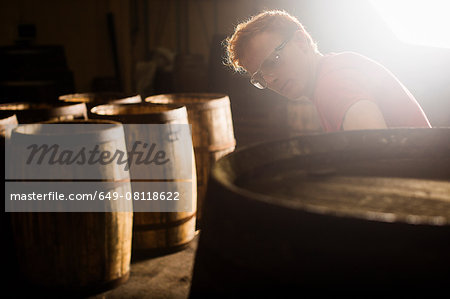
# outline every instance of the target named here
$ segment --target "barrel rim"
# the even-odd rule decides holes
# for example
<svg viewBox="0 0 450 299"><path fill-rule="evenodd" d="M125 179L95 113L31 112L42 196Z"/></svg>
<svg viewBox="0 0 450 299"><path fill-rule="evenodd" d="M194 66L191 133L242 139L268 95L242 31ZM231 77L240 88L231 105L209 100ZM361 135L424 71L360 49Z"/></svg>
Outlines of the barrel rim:
<svg viewBox="0 0 450 299"><path fill-rule="evenodd" d="M86 92L82 93L76 93L60 95L58 98L59 101L69 103L76 103L95 104L108 103L109 101L117 103L124 102L141 103L142 101L141 95L137 93L133 93L127 94L129 93L113 92ZM95 100L95 96L100 96L100 99ZM83 98L89 99L86 101L80 100ZM102 98L104 96L109 99Z"/></svg>
<svg viewBox="0 0 450 299"><path fill-rule="evenodd" d="M187 113L186 106L177 104L159 104L143 102L138 103L113 103L98 105L90 109L91 116L97 119L107 119L114 120L120 118L142 117L149 116L153 117L161 121L170 121L185 118L187 119ZM97 110L104 109L108 107L124 108L129 107L156 107L158 106L163 107L168 107L167 111L159 111L142 113L124 114L99 114Z"/></svg>
<svg viewBox="0 0 450 299"><path fill-rule="evenodd" d="M233 168L233 163L238 164L239 157L259 150L260 148L273 146L280 143L287 144L295 141L300 142L306 138L325 138L342 135L346 136L350 136L354 134L362 134L363 132L374 135L389 132L396 134L404 132L420 132L424 135L429 135L426 133L435 133L444 132L450 136L450 128L443 127L439 128L403 128L349 131L344 132L316 133L277 140L272 140L267 142L263 142L242 147L230 153L223 157L214 164L211 170L211 179L225 189L240 196L246 197L252 200L272 206L276 205L277 207L300 210L310 213L343 218L364 219L362 220L390 223L400 223L418 225L441 226L450 226L450 219L442 216L400 215L393 213L369 211L365 212L348 212L336 211L331 208L317 205L289 201L283 198L255 192L239 186L233 182L238 178L230 173ZM450 150L450 143L447 149ZM309 153L303 155L311 155Z"/></svg>
<svg viewBox="0 0 450 299"><path fill-rule="evenodd" d="M48 116L61 116L71 114L75 112L84 112L82 113L85 117L87 112L85 103L67 103L61 102L57 103L37 102L30 102L23 101L19 102L15 102L5 103L0 104L0 111L10 111L16 114L25 113L33 113L46 112ZM21 105L25 105L24 109L6 109L7 106L16 107Z"/></svg>
<svg viewBox="0 0 450 299"><path fill-rule="evenodd" d="M77 144L78 138L88 138L88 136L95 137L94 142L102 142L120 139L124 139L124 133L122 123L113 121L96 119L94 120L75 120L54 120L36 123L26 124L22 124L13 129L11 133L11 140L18 143L23 142L28 143L34 141L38 143L41 143L47 139L53 140L57 137L59 142L66 144ZM37 133L33 132L29 133L23 131L27 127L38 127L42 125L69 125L71 124L75 124L92 126L94 130L88 132L74 133L69 134L65 133L53 134ZM111 125L110 127L102 130L94 127L97 124Z"/></svg>
<svg viewBox="0 0 450 299"><path fill-rule="evenodd" d="M2 117L0 120L0 126L9 125L11 125L18 124L17 117L15 113L13 112L9 112L8 110L8 112L1 116Z"/></svg>
<svg viewBox="0 0 450 299"><path fill-rule="evenodd" d="M149 96L144 99L145 102L166 104L173 103L179 103L187 106L187 110L193 109L197 110L216 109L214 108L229 107L230 105L230 100L228 94L218 93L168 93L164 94L153 95ZM202 101L191 101L188 99L201 99ZM157 99L163 99L165 98L169 101L162 101ZM184 99L178 101L176 99Z"/></svg>

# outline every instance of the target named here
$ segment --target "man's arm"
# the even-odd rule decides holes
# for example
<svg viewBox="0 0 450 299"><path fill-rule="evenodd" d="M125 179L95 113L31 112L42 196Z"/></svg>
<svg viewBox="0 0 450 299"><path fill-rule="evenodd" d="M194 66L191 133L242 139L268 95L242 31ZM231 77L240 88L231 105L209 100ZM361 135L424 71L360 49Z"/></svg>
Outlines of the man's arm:
<svg viewBox="0 0 450 299"><path fill-rule="evenodd" d="M348 110L345 115L342 125L342 130L353 130L376 129L382 129L387 128L385 121L381 112L377 105L374 102L366 100L361 100L352 105Z"/></svg>

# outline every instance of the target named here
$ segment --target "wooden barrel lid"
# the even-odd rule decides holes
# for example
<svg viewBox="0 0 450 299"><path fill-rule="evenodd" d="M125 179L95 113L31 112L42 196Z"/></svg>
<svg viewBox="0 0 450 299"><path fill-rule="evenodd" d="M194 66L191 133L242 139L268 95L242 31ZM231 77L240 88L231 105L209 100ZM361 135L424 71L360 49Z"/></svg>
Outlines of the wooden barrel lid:
<svg viewBox="0 0 450 299"><path fill-rule="evenodd" d="M186 105L188 109L200 110L213 109L225 107L230 105L229 97L225 94L211 93L173 93L171 94L165 94L150 96L145 99L146 102L166 104L173 103L179 104Z"/></svg>
<svg viewBox="0 0 450 299"><path fill-rule="evenodd" d="M119 104L115 103L113 104L100 105L91 109L91 117L94 118L115 120L124 123L148 123L163 124L179 120L179 121L187 123L187 114L185 106L178 104L164 105L147 103L125 104Z"/></svg>
<svg viewBox="0 0 450 299"><path fill-rule="evenodd" d="M77 144L81 140L86 140L87 138L91 138L97 142L104 142L124 138L123 128L121 123L107 120L54 120L38 123L21 125L12 131L15 142L19 142L23 141L28 143L34 140L38 143L45 142L46 139L53 140L56 136L59 142L67 144ZM84 126L72 126L70 132L63 126L56 126L48 127L49 124L53 124L64 125L71 124L86 125Z"/></svg>
<svg viewBox="0 0 450 299"><path fill-rule="evenodd" d="M0 111L11 112L15 113L19 123L30 123L50 120L56 118L87 118L87 112L86 105L83 103L69 104L71 103L48 103L18 102L16 103L8 103L0 104Z"/></svg>
<svg viewBox="0 0 450 299"><path fill-rule="evenodd" d="M90 106L109 103L138 103L142 102L142 97L138 94L129 94L118 92L92 92L90 93L79 93L63 95L59 96L59 100L64 102L68 102L85 103L90 105Z"/></svg>

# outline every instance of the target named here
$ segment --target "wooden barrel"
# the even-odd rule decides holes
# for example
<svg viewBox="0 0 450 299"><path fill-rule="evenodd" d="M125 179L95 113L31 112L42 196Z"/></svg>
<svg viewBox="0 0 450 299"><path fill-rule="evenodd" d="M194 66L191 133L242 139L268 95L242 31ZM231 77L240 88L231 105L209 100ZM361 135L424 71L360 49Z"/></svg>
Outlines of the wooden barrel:
<svg viewBox="0 0 450 299"><path fill-rule="evenodd" d="M288 137L292 137L297 136L322 132L322 128L318 114L316 109L313 103L306 99L301 99L297 100L285 100L285 103L282 105L274 105L280 107L279 116L279 120L284 119L286 122L281 122L284 126L284 128L288 134Z"/></svg>
<svg viewBox="0 0 450 299"><path fill-rule="evenodd" d="M77 104L57 103L44 103L22 102L18 102L16 103L10 103L0 104L0 111L15 113L18 121L21 124L25 124L46 121L57 120L61 121L65 120L82 119L87 119L87 112L86 105L82 103Z"/></svg>
<svg viewBox="0 0 450 299"><path fill-rule="evenodd" d="M290 100L277 96L272 98L264 97L260 98L255 96L252 98L244 98L249 103L244 107L240 107L241 103L234 105L236 112L234 115L234 121L236 138L239 146L246 146L258 143L284 139L297 136L323 132L319 117L314 104L306 99Z"/></svg>
<svg viewBox="0 0 450 299"><path fill-rule="evenodd" d="M59 294L63 293L90 294L115 287L128 280L130 270L132 227L132 203L128 203L111 212L106 212L107 208L117 203L112 201L104 201L105 211L61 212L40 212L32 211L11 213L12 223L15 245L21 272L21 282L25 287L21 290L16 290L19 294L27 290L34 294L36 290ZM97 120L64 121L56 121L45 124L33 124L23 125L13 130L11 142L14 152L13 157L16 164L10 175L11 179L35 177L39 174L39 168L23 174L23 164L27 163L19 157L26 157L24 150L27 142L35 143L38 139L44 144L52 144L57 140L70 140L74 138L83 138L83 146L96 147L98 151L109 150L126 151L123 129L120 123ZM114 163L97 166L95 181L99 182L95 190L99 192L130 192L129 173ZM70 181L80 184L79 193L88 192L81 184L86 181L68 179L73 175L74 178L84 177L82 166L79 173L70 173L69 166L55 168L51 174L52 179L47 179L48 173L41 173L42 184L53 184L55 190L63 183ZM55 131L47 129L49 124L73 124L84 125ZM28 282L34 287L28 288L24 282ZM25 184L31 184L26 180L18 179ZM80 149L75 145L74 149Z"/></svg>
<svg viewBox="0 0 450 299"><path fill-rule="evenodd" d="M11 132L16 126L17 128L18 123L16 115L12 112L6 112L0 111L0 142L1 140L0 149L0 156L1 154L0 160L2 163L2 169L5 169L5 150L9 147L9 143ZM2 173L2 177L4 177L4 170Z"/></svg>
<svg viewBox="0 0 450 299"><path fill-rule="evenodd" d="M371 290L382 292L396 290L404 294L412 294L417 291L446 290L450 279L450 150L450 128L404 129L357 131L304 136L282 141L265 143L237 151L218 161L212 171L205 203L204 222L196 254L191 291L192 297L219 294L276 294L295 291L336 292L357 292Z"/></svg>
<svg viewBox="0 0 450 299"><path fill-rule="evenodd" d="M14 277L20 275L17 268L17 258L15 252L11 223L10 213L2 212L2 220L3 234L5 241L4 252L8 258L4 266L6 272L11 274L7 276L6 285L16 285ZM5 168L5 152L6 148L9 144L10 135L13 128L17 126L18 123L15 114L4 112L0 112L0 138L1 142L0 147L0 159L3 171L1 175L2 179L2 183L4 182Z"/></svg>
<svg viewBox="0 0 450 299"><path fill-rule="evenodd" d="M210 168L216 160L235 150L236 142L234 136L232 115L231 114L230 101L227 95L223 94L193 93L181 93L179 94L165 94L152 96L145 98L145 102L166 104L173 103L185 105L187 109L189 122L192 126L192 134L196 164L197 172L197 227L201 228L201 219L203 202L206 191Z"/></svg>
<svg viewBox="0 0 450 299"><path fill-rule="evenodd" d="M87 93L79 93L63 95L59 96L59 100L64 102L71 103L85 103L87 107L88 111L88 117L91 118L90 112L93 107L104 104L114 103L118 104L127 103L138 103L142 102L142 97L138 94L128 94L120 92L91 92Z"/></svg>
<svg viewBox="0 0 450 299"><path fill-rule="evenodd" d="M172 184L175 189L183 190L183 184L190 183L191 187L191 201L192 211L152 212L134 212L133 239L133 251L136 257L146 257L179 250L185 248L193 239L195 235L196 211L197 196L195 162L191 142L192 162L192 169L189 178L180 178L177 172L181 166L163 170L156 178L155 173L151 176L159 181ZM139 104L112 104L96 106L92 109L91 113L94 118L98 118L122 122L124 124L162 124L173 127L179 124L188 124L186 108L180 105L164 105L145 103ZM144 131L133 126L125 129L128 149L132 148L135 140L158 140L157 145L163 148L165 152L172 152L181 157L180 148L174 147L174 143L167 141L159 135L158 129ZM142 172L149 170L137 169L130 165L130 171L133 192L146 193L151 189L151 185L146 186L133 182L148 178L147 174Z"/></svg>
<svg viewBox="0 0 450 299"><path fill-rule="evenodd" d="M13 128L17 126L18 123L16 115L12 112L1 112L0 110L0 136L3 140L9 136L11 132L10 132Z"/></svg>

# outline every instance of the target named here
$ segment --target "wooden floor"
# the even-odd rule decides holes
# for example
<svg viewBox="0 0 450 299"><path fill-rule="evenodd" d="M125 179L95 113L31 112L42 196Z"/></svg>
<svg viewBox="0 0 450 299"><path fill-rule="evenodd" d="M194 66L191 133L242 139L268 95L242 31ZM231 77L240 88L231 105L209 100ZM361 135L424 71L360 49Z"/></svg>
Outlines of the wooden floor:
<svg viewBox="0 0 450 299"><path fill-rule="evenodd" d="M165 298L176 299L180 298L184 299L189 297L195 255L197 248L199 236L199 230L195 238L183 249L170 254L161 255L151 258L141 258L138 260L132 256L131 269L129 279L115 288L101 293L90 293L85 295L77 294L67 290L57 290L41 289L27 282L26 278L20 273L14 260L6 260L5 268L6 278L4 285L3 291L7 298L44 298L89 299L126 298L143 299L147 298L158 299Z"/></svg>
<svg viewBox="0 0 450 299"><path fill-rule="evenodd" d="M178 252L154 258L132 262L131 267L131 272L129 280L116 288L94 296L88 297L88 299L129 298L153 298L172 298L176 299L181 298L188 298L190 287L194 262L194 258L198 242L198 234L187 248Z"/></svg>

